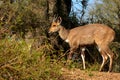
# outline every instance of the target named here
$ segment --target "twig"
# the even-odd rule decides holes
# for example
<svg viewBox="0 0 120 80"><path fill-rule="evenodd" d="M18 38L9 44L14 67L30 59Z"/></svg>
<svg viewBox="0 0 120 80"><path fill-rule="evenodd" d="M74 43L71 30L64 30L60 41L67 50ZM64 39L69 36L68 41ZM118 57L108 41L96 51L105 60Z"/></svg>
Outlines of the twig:
<svg viewBox="0 0 120 80"><path fill-rule="evenodd" d="M9 67L11 63L12 65L12 62L16 60L18 58L16 57L11 60L7 62L2 65L0 65L0 69L5 67L9 65Z"/></svg>
<svg viewBox="0 0 120 80"><path fill-rule="evenodd" d="M61 59L63 57L69 53L67 52L71 49L68 50L62 55L60 57L57 61L56 63L58 63Z"/></svg>

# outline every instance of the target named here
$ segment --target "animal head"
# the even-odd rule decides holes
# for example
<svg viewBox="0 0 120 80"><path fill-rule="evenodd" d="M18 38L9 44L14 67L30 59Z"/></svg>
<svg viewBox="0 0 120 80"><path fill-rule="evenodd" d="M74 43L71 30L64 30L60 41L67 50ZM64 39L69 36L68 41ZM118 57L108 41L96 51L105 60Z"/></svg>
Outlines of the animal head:
<svg viewBox="0 0 120 80"><path fill-rule="evenodd" d="M61 17L56 17L54 16L50 29L49 28L49 33L51 33L59 31L60 27L60 25L62 21Z"/></svg>

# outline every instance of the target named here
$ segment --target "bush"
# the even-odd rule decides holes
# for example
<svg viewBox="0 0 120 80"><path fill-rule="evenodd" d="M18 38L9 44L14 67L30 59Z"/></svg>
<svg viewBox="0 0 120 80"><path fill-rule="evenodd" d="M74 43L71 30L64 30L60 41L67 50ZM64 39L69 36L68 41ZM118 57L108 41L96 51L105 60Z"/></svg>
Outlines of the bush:
<svg viewBox="0 0 120 80"><path fill-rule="evenodd" d="M51 49L52 47L48 44L47 44L43 46L41 46L41 48L35 50L34 49L30 55L28 48L28 47L26 43L23 39L21 39L17 41L13 41L10 39L3 39L5 40L0 40L1 44L0 45L0 77L1 75L0 79L3 80L3 79L10 80L8 79L22 80L48 80L53 79L55 80L62 79L61 73L60 68L61 70L61 63L56 63L56 61L55 59L51 59L50 55L48 54L55 51L50 51L53 49Z"/></svg>

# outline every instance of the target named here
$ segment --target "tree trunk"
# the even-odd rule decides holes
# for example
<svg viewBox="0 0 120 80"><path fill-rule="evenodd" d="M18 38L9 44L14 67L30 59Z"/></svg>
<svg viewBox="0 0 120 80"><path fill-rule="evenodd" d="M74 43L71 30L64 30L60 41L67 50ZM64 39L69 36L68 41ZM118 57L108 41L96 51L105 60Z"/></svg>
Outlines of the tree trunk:
<svg viewBox="0 0 120 80"><path fill-rule="evenodd" d="M71 9L71 0L51 0L47 1L49 2L49 18L51 22L53 16L56 14L62 17L63 20L62 21L63 25L66 25L66 27L69 23L68 17Z"/></svg>

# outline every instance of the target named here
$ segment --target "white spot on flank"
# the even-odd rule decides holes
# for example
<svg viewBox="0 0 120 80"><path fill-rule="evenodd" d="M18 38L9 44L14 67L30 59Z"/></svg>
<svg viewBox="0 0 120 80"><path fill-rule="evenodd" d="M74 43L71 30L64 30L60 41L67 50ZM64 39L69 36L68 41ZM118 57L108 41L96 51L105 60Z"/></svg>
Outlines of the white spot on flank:
<svg viewBox="0 0 120 80"><path fill-rule="evenodd" d="M69 42L68 38L67 40L66 38L65 42Z"/></svg>

